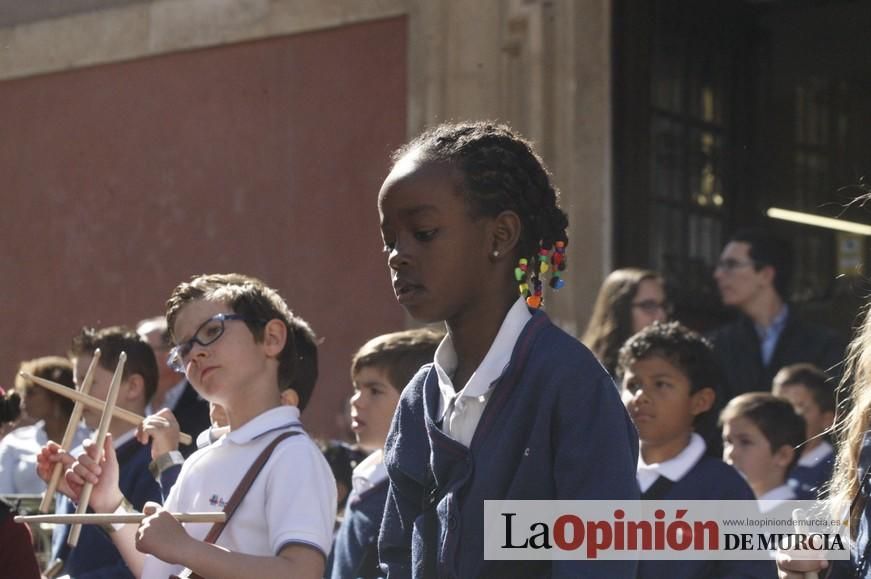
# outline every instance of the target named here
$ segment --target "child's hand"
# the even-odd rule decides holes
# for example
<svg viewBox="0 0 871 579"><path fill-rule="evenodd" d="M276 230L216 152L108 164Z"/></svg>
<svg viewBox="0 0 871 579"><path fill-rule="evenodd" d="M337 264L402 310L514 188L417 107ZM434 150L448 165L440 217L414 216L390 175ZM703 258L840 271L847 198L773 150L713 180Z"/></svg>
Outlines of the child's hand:
<svg viewBox="0 0 871 579"><path fill-rule="evenodd" d="M143 444L147 444L150 436L152 442L151 453L152 461L169 452L178 449L180 429L176 418L169 409L164 408L154 414L149 416L138 426L136 436L138 441Z"/></svg>
<svg viewBox="0 0 871 579"><path fill-rule="evenodd" d="M67 471L65 476L66 482L75 494L75 498L79 496L86 481L94 485L90 499L89 506L97 513L111 513L122 503L123 496L119 488L119 468L112 440L111 434L107 434L105 441L102 460L97 461L97 447L95 441L88 439L84 442L85 452L81 454Z"/></svg>
<svg viewBox="0 0 871 579"><path fill-rule="evenodd" d="M143 508L143 512L146 516L141 522L136 534L136 547L139 552L153 555L161 560L174 564L181 564L180 555L185 552L187 544L192 540L183 527L173 515L154 502L147 502Z"/></svg>
<svg viewBox="0 0 871 579"><path fill-rule="evenodd" d="M42 447L37 457L37 474L44 482L49 483L56 464L61 464L64 471L74 463L75 459L68 453L62 449L60 445L50 440L47 444ZM78 493L73 494L73 492L62 476L59 480L57 491L62 493L67 496L74 499L78 497Z"/></svg>
<svg viewBox="0 0 871 579"><path fill-rule="evenodd" d="M778 579L805 579L805 574L808 573L818 572L828 567L828 562L824 560L807 560L793 559L788 552L778 551L777 556Z"/></svg>

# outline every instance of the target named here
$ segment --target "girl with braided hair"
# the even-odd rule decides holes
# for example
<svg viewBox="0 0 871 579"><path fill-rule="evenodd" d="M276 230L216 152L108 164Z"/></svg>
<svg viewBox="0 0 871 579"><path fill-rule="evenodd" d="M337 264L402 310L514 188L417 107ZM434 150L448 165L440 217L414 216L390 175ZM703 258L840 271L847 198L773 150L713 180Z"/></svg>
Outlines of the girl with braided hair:
<svg viewBox="0 0 871 579"><path fill-rule="evenodd" d="M566 267L567 215L558 207L558 195L542 162L529 143L503 125L479 122L440 125L418 137L394 154L394 164L379 193L378 203L383 241L397 299L413 318L425 323L444 322L448 331L431 364L423 367L404 390L387 439L384 457L390 483L378 551L390 577L635 577L634 561L484 561L484 499L639 499L635 474L638 438L609 376L586 347L554 325L541 309L545 284L559 290Z"/></svg>

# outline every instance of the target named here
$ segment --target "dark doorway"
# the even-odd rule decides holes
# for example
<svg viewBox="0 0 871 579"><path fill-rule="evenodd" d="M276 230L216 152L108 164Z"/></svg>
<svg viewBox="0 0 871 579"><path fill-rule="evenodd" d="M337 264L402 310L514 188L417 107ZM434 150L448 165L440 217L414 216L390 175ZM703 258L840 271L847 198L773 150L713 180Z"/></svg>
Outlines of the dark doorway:
<svg viewBox="0 0 871 579"><path fill-rule="evenodd" d="M860 295L855 286L854 266L867 264L866 238L839 234L831 230L769 219L765 213L771 206L871 223L871 213L842 207L857 191L843 187L854 185L871 172L871 47L866 36L871 24L871 1L792 1L654 0L644 3L616 0L614 4L615 72L615 241L617 266L642 265L663 271L669 280L679 319L704 331L730 315L722 309L710 273L728 234L741 226L765 226L792 240L796 250L796 274L792 298L799 308L845 332L851 327Z"/></svg>

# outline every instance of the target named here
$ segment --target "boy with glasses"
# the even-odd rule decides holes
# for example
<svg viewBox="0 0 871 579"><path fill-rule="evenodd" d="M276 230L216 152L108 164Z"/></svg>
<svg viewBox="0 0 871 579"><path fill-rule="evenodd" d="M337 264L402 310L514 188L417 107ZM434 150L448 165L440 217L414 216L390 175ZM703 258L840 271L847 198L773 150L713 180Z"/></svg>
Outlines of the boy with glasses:
<svg viewBox="0 0 871 579"><path fill-rule="evenodd" d="M800 362L811 363L828 371L836 379L840 375L839 366L843 358L845 344L842 339L831 330L807 323L794 314L787 301L792 265L792 253L789 244L762 231L744 230L732 236L723 251L713 274L724 304L739 311L737 320L718 329L710 337L716 353L726 372L725 402L740 394L751 391L768 391L776 372L784 366Z"/></svg>
<svg viewBox="0 0 871 579"><path fill-rule="evenodd" d="M301 428L298 407L281 404L281 391L293 383L298 359L291 331L291 314L281 297L257 279L236 274L200 276L178 286L168 302L167 319L176 346L170 354L170 364L182 370L201 396L224 407L232 430L213 444L197 451L184 464L163 508L151 503L143 510L149 516L139 525L119 525L112 537L136 576L163 579L186 568L203 577L268 577L291 576L315 579L323 576L325 556L329 551L336 509L336 489L333 476L320 451ZM113 452L106 447L106 459L99 467L93 459L96 449L90 446L67 473L66 480L73 494L77 494L85 480L96 483L89 505L97 512L118 512L126 510L115 480ZM215 543L204 541L209 525L179 523L170 512L222 511L250 466L260 455L269 457ZM263 453L275 441L272 454Z"/></svg>

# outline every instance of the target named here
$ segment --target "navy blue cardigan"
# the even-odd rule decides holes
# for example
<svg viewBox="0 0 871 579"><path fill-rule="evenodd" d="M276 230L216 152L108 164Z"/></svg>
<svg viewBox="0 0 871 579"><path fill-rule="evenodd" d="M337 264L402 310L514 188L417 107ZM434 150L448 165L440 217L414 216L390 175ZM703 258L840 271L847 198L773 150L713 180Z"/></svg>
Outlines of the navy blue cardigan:
<svg viewBox="0 0 871 579"><path fill-rule="evenodd" d="M404 390L386 441L385 462L391 480L379 542L379 554L390 578L424 577L422 504L431 471L436 485L437 536L426 538L427 549L437 548L437 569L428 569L428 575L443 578L516 577L633 578L637 569L634 561L484 561L483 511L485 499L640 499L636 476L638 437L610 377L586 347L551 323L544 313L536 310L519 337L506 370L496 382L469 448L445 435L435 422L439 398L437 375L431 364L423 367Z"/></svg>
<svg viewBox="0 0 871 579"><path fill-rule="evenodd" d="M77 579L121 579L134 577L127 566L108 534L98 525L83 525L77 548L71 549L65 544L70 530L67 524L55 529L52 542L52 559L59 557L65 560L64 572ZM145 502L149 501L160 502L161 498L160 487L147 469L151 460L150 445L142 445L136 439L131 439L120 446L116 451L119 464L119 487L122 493L140 513ZM56 513L75 513L75 505L65 496L59 495Z"/></svg>
<svg viewBox="0 0 871 579"><path fill-rule="evenodd" d="M389 483L385 480L359 495L352 495L345 510L344 518L335 539L331 556L331 567L325 575L334 579L373 579L384 577L378 565L377 540L381 525Z"/></svg>
<svg viewBox="0 0 871 579"><path fill-rule="evenodd" d="M720 460L704 455L680 480L675 482L661 500L754 500L753 491L735 469ZM776 577L776 567L773 561L767 560L733 561L725 560L677 560L673 561L643 561L639 562L638 579L710 579L731 578L754 579L772 579Z"/></svg>

